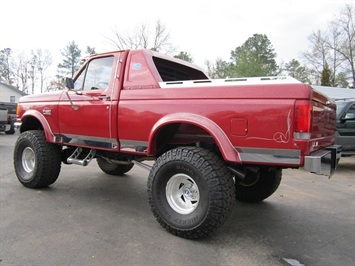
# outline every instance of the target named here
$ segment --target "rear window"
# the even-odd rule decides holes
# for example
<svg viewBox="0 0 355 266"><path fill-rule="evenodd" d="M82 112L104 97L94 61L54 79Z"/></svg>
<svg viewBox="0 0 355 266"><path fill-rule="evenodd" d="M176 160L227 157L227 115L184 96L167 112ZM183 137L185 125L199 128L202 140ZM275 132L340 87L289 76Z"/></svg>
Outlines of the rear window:
<svg viewBox="0 0 355 266"><path fill-rule="evenodd" d="M197 69L193 68L180 64L160 58L156 57L152 58L161 78L164 82L173 81L196 80L208 79L208 77L201 71Z"/></svg>

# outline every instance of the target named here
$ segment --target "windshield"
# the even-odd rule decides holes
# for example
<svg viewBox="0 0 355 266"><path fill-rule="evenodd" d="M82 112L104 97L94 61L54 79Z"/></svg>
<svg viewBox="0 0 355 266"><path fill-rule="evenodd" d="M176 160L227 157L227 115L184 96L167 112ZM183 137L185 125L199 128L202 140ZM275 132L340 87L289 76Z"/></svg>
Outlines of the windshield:
<svg viewBox="0 0 355 266"><path fill-rule="evenodd" d="M345 107L347 109L349 108L346 106L350 106L349 103L349 101L336 101L336 105L337 107L336 111L337 115L337 119L340 119L340 116L344 116L345 115L344 112Z"/></svg>
<svg viewBox="0 0 355 266"><path fill-rule="evenodd" d="M337 109L337 113L338 113L346 106L347 102L336 102Z"/></svg>

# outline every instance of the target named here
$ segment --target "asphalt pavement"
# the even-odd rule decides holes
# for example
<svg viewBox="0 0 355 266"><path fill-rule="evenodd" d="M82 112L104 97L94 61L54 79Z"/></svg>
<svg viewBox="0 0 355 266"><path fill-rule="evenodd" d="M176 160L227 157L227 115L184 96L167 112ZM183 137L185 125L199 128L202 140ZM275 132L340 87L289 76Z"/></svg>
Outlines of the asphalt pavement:
<svg viewBox="0 0 355 266"><path fill-rule="evenodd" d="M355 265L355 157L346 157L341 159L338 169L331 179L298 170L287 169L283 171L283 179L279 188L274 194L263 202L255 204L236 203L231 217L222 227L205 239L195 241L183 239L172 235L165 231L155 220L148 205L146 186L148 172L136 166L124 176L120 177L109 176L101 171L94 160L86 167L62 164L61 174L56 182L48 188L37 190L25 188L17 180L13 167L13 148L18 135L8 135L0 134L0 266L15 265L185 265L320 265Z"/></svg>

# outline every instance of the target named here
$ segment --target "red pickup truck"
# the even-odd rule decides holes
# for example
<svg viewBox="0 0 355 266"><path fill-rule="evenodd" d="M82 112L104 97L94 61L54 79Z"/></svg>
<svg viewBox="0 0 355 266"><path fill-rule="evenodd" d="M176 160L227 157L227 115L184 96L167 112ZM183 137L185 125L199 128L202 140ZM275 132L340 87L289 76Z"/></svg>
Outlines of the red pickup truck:
<svg viewBox="0 0 355 266"><path fill-rule="evenodd" d="M171 233L185 238L194 239L206 236L220 226L227 218L231 212L235 199L247 202L262 201L274 193L280 184L282 169L303 167L307 170L318 174L331 175L341 154L340 148L333 145L335 140L336 116L335 103L309 86L287 77L243 78L212 80L199 68L195 65L148 50L126 50L95 55L87 59L73 79L66 78L66 90L22 97L18 105L17 113L21 122L20 135L15 145L14 156L14 165L17 177L25 187L38 188L53 184L58 178L62 163L86 166L92 159L96 159L99 168L107 174L123 175L136 164L149 170L148 185L148 195L151 209L158 222ZM149 159L155 163L146 163Z"/></svg>

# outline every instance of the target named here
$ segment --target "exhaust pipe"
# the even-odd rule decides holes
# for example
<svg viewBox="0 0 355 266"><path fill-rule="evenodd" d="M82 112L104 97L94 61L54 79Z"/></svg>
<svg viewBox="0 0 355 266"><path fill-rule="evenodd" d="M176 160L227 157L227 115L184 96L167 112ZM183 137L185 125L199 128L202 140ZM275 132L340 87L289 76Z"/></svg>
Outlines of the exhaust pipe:
<svg viewBox="0 0 355 266"><path fill-rule="evenodd" d="M238 183L243 181L247 174L244 172L240 170L234 169L236 168L228 167L230 171L234 174L237 184Z"/></svg>

